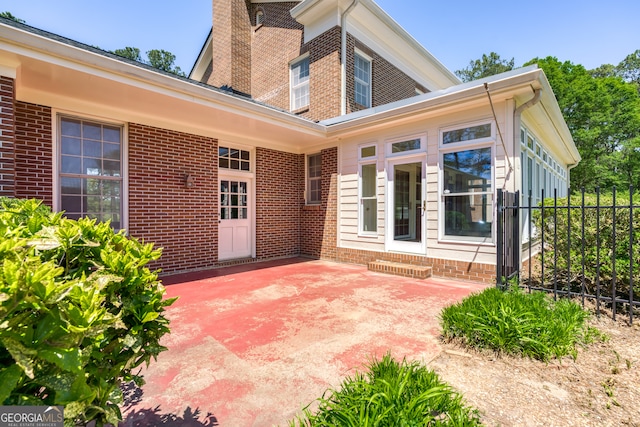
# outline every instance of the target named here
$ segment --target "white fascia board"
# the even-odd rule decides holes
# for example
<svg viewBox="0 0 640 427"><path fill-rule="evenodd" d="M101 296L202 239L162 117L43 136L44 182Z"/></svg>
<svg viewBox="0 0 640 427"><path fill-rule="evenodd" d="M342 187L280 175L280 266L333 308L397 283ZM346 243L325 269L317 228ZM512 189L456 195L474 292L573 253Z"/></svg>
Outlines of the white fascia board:
<svg viewBox="0 0 640 427"><path fill-rule="evenodd" d="M213 88L169 76L163 73L137 66L33 33L12 27L0 24L2 35L0 42L0 50L16 55L31 58L54 65L75 70L153 92L180 99L201 102L220 109L293 129L299 132L307 132L311 134L324 134L324 127L308 120L215 90Z"/></svg>
<svg viewBox="0 0 640 427"><path fill-rule="evenodd" d="M189 74L189 78L194 80L201 81L207 68L209 64L212 60L212 36L213 32L211 30Z"/></svg>

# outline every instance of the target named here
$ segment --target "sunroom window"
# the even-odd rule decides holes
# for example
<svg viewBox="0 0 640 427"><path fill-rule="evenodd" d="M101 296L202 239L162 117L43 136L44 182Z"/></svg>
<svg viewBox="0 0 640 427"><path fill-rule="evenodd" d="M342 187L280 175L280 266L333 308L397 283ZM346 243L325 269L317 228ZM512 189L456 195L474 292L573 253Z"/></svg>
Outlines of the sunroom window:
<svg viewBox="0 0 640 427"><path fill-rule="evenodd" d="M492 165L492 151L491 146L461 151L443 153L444 177L444 187L443 191L444 207L444 237L483 239L492 237L493 210Z"/></svg>

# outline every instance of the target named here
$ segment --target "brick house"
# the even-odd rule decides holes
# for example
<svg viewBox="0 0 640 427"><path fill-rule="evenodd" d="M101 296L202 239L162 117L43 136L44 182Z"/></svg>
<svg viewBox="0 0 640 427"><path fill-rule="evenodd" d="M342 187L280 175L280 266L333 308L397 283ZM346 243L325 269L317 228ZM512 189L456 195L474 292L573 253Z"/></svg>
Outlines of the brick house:
<svg viewBox="0 0 640 427"><path fill-rule="evenodd" d="M233 263L299 255L345 262L398 261L432 267L436 275L491 281L495 275L495 196L498 189L520 190L550 188L567 189L569 168L581 160L543 72L532 66L464 85L371 0L308 0L288 2L273 0L213 0L213 28L188 78L181 78L32 27L0 18L0 196L36 198L71 217L91 215L165 249L157 266L167 272L203 269Z"/></svg>

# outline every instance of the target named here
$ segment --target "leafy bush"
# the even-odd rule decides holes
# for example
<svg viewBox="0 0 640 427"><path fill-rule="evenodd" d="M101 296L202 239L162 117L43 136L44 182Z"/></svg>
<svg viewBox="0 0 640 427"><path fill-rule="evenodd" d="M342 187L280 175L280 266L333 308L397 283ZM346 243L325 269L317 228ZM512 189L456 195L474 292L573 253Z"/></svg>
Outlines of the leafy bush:
<svg viewBox="0 0 640 427"><path fill-rule="evenodd" d="M291 422L289 426L356 426L360 427L375 426L476 426L481 425L476 411L464 406L461 396L451 390L449 386L442 382L434 372L415 362L409 363L404 360L400 364L387 354L381 360L372 362L367 373L357 373L344 381L340 390L328 390L319 401L319 408L314 415L307 408L302 416Z"/></svg>
<svg viewBox="0 0 640 427"><path fill-rule="evenodd" d="M127 237L123 232L115 233L108 223L97 223L91 219L68 220L34 200L22 201L0 198L0 347L0 405L65 405L65 426L84 424L93 419L99 427L106 422L116 425L122 417L118 405L123 400L119 385L124 381L134 381L141 386L142 378L133 371L166 349L159 344L160 337L169 332L168 321L163 314L165 308L173 303L173 299L163 300L164 290L156 274L144 266L160 257L160 251Z"/></svg>
<svg viewBox="0 0 640 427"><path fill-rule="evenodd" d="M554 210L554 198L543 200L544 213L538 209L534 213L533 218L538 238L544 237L544 277L534 277L534 284L549 287L555 284L558 288L580 293L584 282L585 292L592 295L598 294L609 297L613 294L613 273L615 268L617 295L629 296L631 278L634 277L634 293L640 294L640 195L634 196L634 205L632 218L630 218L630 198L628 194L617 194L614 222L613 198L611 194L600 196L600 208L596 210L597 198L596 194L585 194L584 209L567 208L569 202L567 198L558 199L555 203L558 208ZM571 206L582 204L582 195L570 197ZM634 244L630 246L630 236Z"/></svg>
<svg viewBox="0 0 640 427"><path fill-rule="evenodd" d="M568 355L576 356L576 345L590 340L594 332L584 324L589 314L577 304L565 299L553 301L542 292L525 293L517 288L505 291L495 288L489 288L481 292L470 296L459 303L445 308L440 315L440 321L444 337L448 339L459 339L466 345L479 349L489 349L502 353L520 355L546 361L554 356L558 358Z"/></svg>

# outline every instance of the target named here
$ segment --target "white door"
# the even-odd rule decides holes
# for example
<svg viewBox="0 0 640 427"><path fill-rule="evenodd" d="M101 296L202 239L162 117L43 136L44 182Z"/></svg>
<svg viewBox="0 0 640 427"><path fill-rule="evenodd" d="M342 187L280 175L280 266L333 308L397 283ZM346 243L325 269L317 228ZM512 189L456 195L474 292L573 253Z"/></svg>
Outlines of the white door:
<svg viewBox="0 0 640 427"><path fill-rule="evenodd" d="M253 233L252 226L251 180L239 177L221 177L219 183L219 205L218 256L219 260L226 260L252 257L252 252Z"/></svg>
<svg viewBox="0 0 640 427"><path fill-rule="evenodd" d="M424 195L425 171L423 156L419 158L389 161L387 195L387 229L386 234L387 249L392 251L421 254L425 254L425 232L426 204Z"/></svg>

